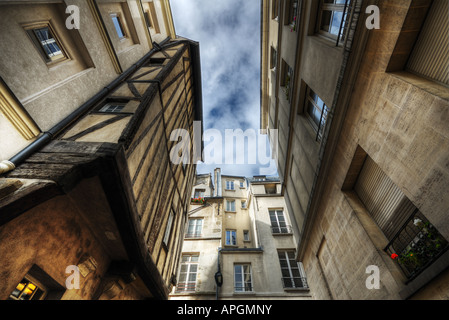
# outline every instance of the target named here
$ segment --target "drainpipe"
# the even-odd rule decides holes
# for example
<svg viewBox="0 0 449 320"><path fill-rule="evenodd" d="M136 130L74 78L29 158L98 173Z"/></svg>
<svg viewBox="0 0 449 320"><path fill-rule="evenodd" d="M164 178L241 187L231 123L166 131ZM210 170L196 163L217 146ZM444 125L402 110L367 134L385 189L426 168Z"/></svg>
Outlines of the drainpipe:
<svg viewBox="0 0 449 320"><path fill-rule="evenodd" d="M82 105L53 127L41 135L29 145L14 156L8 160L4 160L0 162L0 175L13 170L20 164L26 160L26 159L49 143L57 135L78 119L94 106L95 104L99 102L108 94L120 84L129 76L144 64L149 57L155 52L160 50L163 45L171 39L167 38L159 44L154 43L154 48L150 50L147 54L129 68L108 85Z"/></svg>
<svg viewBox="0 0 449 320"><path fill-rule="evenodd" d="M217 271L215 274L216 290L216 300L219 300L219 287L221 287L223 282L223 276L221 272L220 263L220 259L221 249L219 246L217 256Z"/></svg>

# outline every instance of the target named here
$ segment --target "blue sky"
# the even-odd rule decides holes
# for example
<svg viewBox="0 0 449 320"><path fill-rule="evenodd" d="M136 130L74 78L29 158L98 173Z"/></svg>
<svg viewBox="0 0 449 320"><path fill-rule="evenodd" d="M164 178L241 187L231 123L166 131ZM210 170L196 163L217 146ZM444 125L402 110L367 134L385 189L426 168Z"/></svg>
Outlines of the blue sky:
<svg viewBox="0 0 449 320"><path fill-rule="evenodd" d="M204 130L217 129L224 135L224 129L259 130L260 112L260 0L170 0L175 27L177 35L199 42L201 59L203 103L203 120ZM249 176L259 174L259 164L224 164L224 159L222 164L207 164L199 163L197 169L199 173L213 172L214 167L221 167L223 174ZM237 145L237 149L246 153L247 144ZM206 153L205 162L211 162ZM211 138L205 144L213 143ZM223 148L223 158L226 152ZM224 139L222 143L224 149Z"/></svg>

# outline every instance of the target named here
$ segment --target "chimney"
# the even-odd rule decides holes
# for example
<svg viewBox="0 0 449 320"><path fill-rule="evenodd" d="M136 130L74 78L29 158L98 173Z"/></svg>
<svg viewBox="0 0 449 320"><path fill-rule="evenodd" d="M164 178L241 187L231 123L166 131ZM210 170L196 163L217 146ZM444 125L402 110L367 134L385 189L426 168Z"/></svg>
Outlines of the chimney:
<svg viewBox="0 0 449 320"><path fill-rule="evenodd" d="M221 170L220 168L216 168L214 171L214 186L215 184L214 195L216 197L221 197L222 195L221 175Z"/></svg>

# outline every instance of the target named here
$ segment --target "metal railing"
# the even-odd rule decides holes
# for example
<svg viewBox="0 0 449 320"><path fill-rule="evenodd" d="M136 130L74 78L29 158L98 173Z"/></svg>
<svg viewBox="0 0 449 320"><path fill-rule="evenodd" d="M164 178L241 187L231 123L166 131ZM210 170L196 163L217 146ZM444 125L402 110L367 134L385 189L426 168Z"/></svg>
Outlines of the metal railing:
<svg viewBox="0 0 449 320"><path fill-rule="evenodd" d="M281 280L282 278L283 287L286 288L299 288L308 289L307 279L304 277L282 277Z"/></svg>
<svg viewBox="0 0 449 320"><path fill-rule="evenodd" d="M286 225L282 227L271 227L272 234L291 234L292 232L292 227L290 225Z"/></svg>
<svg viewBox="0 0 449 320"><path fill-rule="evenodd" d="M190 282L186 283L178 283L176 287L176 292L194 292L196 288L196 283L194 282Z"/></svg>
<svg viewBox="0 0 449 320"><path fill-rule="evenodd" d="M235 292L252 292L253 290L253 288L251 284L246 284L243 286L235 286L234 289Z"/></svg>
<svg viewBox="0 0 449 320"><path fill-rule="evenodd" d="M350 21L352 20L352 11L353 1L351 0L346 0L345 3L342 17L336 42L336 46L339 46L341 41L344 41L346 38L346 33L348 29Z"/></svg>
<svg viewBox="0 0 449 320"><path fill-rule="evenodd" d="M410 280L414 278L431 264L448 249L448 242L428 220L416 209L410 217L393 237L384 250L396 261L408 279Z"/></svg>

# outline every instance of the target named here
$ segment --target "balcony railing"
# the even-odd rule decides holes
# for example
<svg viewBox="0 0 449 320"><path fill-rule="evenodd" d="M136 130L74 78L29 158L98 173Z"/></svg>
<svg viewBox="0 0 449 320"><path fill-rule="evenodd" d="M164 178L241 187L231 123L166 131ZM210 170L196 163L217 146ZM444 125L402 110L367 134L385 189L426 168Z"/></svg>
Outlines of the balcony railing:
<svg viewBox="0 0 449 320"><path fill-rule="evenodd" d="M395 235L384 250L396 261L408 279L410 280L415 277L431 264L448 249L448 242L428 220L416 209L410 217L402 227Z"/></svg>
<svg viewBox="0 0 449 320"><path fill-rule="evenodd" d="M281 227L277 227L271 226L272 234L291 234L292 232L292 227L290 225L286 225Z"/></svg>
<svg viewBox="0 0 449 320"><path fill-rule="evenodd" d="M196 288L196 283L194 282L190 282L186 283L178 283L176 288L176 292L178 293L183 292L194 292Z"/></svg>
<svg viewBox="0 0 449 320"><path fill-rule="evenodd" d="M308 289L307 279L304 277L283 277L282 279L283 287L285 288Z"/></svg>
<svg viewBox="0 0 449 320"><path fill-rule="evenodd" d="M234 289L235 292L252 292L253 290L253 288L251 284L246 284L243 286L235 286Z"/></svg>

